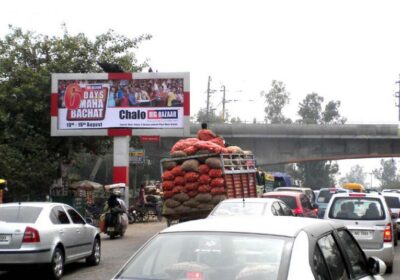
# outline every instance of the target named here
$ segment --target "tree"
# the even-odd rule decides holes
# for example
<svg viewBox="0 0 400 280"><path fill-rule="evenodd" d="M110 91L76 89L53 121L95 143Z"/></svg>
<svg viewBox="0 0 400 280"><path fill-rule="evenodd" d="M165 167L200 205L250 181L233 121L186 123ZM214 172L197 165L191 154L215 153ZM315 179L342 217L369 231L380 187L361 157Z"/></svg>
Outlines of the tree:
<svg viewBox="0 0 400 280"><path fill-rule="evenodd" d="M322 111L324 98L316 93L312 93L307 95L299 105L298 115L302 118L296 121L302 124L326 124L343 123L347 120L341 117L339 113L340 101L331 101L326 104L324 112ZM335 184L335 177L339 170L338 164L336 162L326 161L315 161L311 162L306 162L297 164L299 176L304 185L314 188L325 187L331 186Z"/></svg>
<svg viewBox="0 0 400 280"><path fill-rule="evenodd" d="M307 95L303 101L299 104L299 109L298 113L301 117L301 119L297 122L304 124L317 124L321 123L322 119L322 103L324 100L324 98L316 93L312 93Z"/></svg>
<svg viewBox="0 0 400 280"><path fill-rule="evenodd" d="M103 72L96 62L118 63L125 71L140 71L147 63L138 63L133 50L137 49L140 43L151 38L148 34L131 39L115 33L111 30L91 40L83 34L73 36L68 33L67 28L63 25L63 35L59 37L39 34L10 26L9 33L0 40L0 151L2 157L0 164L0 176L8 180L10 188L15 200L40 199L44 197L53 181L60 176L60 163L71 164L75 152L89 152L95 154L102 153L110 147L110 139L98 137L64 137L54 138L50 137L50 101L51 73L74 73Z"/></svg>
<svg viewBox="0 0 400 280"><path fill-rule="evenodd" d="M215 110L211 110L209 113L208 118L208 123L224 123L224 120L222 116L217 116L219 115L215 114ZM198 123L202 123L207 122L207 109L205 108L201 108L196 115L196 120Z"/></svg>
<svg viewBox="0 0 400 280"><path fill-rule="evenodd" d="M286 89L285 85L282 81L273 80L271 85L271 89L267 92L263 91L262 90L261 95L265 97L265 101L266 105L265 109L265 122L273 124L288 123L292 123L290 119L285 117L282 112L285 106L289 104L290 98L289 99L290 93Z"/></svg>
<svg viewBox="0 0 400 280"><path fill-rule="evenodd" d="M380 162L381 166L379 169L375 169L374 168L373 173L376 178L381 181L381 187L386 188L400 188L400 177L397 173L397 170L396 161L392 159L387 160L383 159Z"/></svg>
<svg viewBox="0 0 400 280"><path fill-rule="evenodd" d="M367 176L367 174L364 170L362 166L358 165L354 165L356 166L352 166L349 172L343 177L339 180L341 184L348 183L358 183L364 185L365 185L365 181Z"/></svg>

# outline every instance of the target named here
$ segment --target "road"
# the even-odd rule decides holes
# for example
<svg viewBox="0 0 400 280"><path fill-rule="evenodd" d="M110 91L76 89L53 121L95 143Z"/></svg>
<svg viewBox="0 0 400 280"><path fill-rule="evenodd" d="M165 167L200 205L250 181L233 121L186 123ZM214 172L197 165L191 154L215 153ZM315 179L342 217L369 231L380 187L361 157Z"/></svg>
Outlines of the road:
<svg viewBox="0 0 400 280"><path fill-rule="evenodd" d="M152 236L159 231L166 227L166 222L148 222L129 225L124 237L112 240L111 241L107 235L102 234L102 257L100 265L93 267L87 267L84 261L67 265L65 269L65 276L61 279L66 280L104 280L111 279L118 271L134 252ZM3 273L2 275L0 271L0 280L31 279L40 279L40 273L34 272L36 277L32 277L32 271L23 271L25 272Z"/></svg>
<svg viewBox="0 0 400 280"><path fill-rule="evenodd" d="M146 223L129 225L128 229L124 237L111 240L107 236L102 234L102 259L100 265L95 267L87 267L84 261L66 266L64 280L104 280L111 279L122 266L137 249L152 236L166 226L166 222L150 222ZM394 270L391 275L385 275L383 279L392 280L400 279L400 246L396 247L396 252ZM0 274L0 280L28 279L32 278L31 270L26 272L8 273ZM36 279L40 277L32 277Z"/></svg>

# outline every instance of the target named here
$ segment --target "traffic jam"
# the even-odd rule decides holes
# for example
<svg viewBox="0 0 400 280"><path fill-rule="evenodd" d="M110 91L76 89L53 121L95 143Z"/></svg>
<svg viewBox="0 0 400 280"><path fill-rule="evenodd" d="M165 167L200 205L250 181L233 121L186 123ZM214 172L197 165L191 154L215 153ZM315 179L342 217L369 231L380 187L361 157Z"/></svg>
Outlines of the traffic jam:
<svg viewBox="0 0 400 280"><path fill-rule="evenodd" d="M350 182L338 187L322 188L318 190L294 185L289 175L282 173L268 174L256 167L256 159L252 152L236 146L226 146L223 138L216 135L204 124L195 138L181 138L171 147L170 156L161 160L161 184L156 186L141 186L136 207L126 207L125 185L119 184L100 186L86 182L74 186L74 191L92 191L103 199L97 208L86 209L82 212L77 203L48 201L44 202L17 202L0 204L0 271L17 270L23 267L35 267L45 279L62 279L66 265L84 260L88 266L98 266L102 261L102 241L107 238L120 243L128 227L135 227L135 223L144 222L154 217L157 223L165 223L165 228L148 240L140 249L136 250L123 266L115 269L114 279L181 280L196 280L321 279L382 279L393 271L395 265L395 247L398 243L399 229L400 193L393 189L386 189L379 192L369 192L362 185ZM7 191L7 181L2 179L2 193Z"/></svg>

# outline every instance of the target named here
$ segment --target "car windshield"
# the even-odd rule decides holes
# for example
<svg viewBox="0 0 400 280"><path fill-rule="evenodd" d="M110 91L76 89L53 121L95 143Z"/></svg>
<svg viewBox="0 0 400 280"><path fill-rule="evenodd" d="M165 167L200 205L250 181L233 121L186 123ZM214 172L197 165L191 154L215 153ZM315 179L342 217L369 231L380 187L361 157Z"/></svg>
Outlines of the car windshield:
<svg viewBox="0 0 400 280"><path fill-rule="evenodd" d="M329 217L334 219L353 220L385 220L385 214L383 206L380 200L376 198L364 197L339 197L334 200L330 208Z"/></svg>
<svg viewBox="0 0 400 280"><path fill-rule="evenodd" d="M388 196L384 196L385 198L385 200L389 208L400 208L400 201L399 197Z"/></svg>
<svg viewBox="0 0 400 280"><path fill-rule="evenodd" d="M42 210L42 207L24 206L11 206L7 207L0 207L0 221L1 221L9 223L35 223L39 215Z"/></svg>
<svg viewBox="0 0 400 280"><path fill-rule="evenodd" d="M219 204L211 214L213 216L234 215L262 215L264 212L265 207L266 203L256 202L249 202L243 201L245 202L228 202Z"/></svg>
<svg viewBox="0 0 400 280"><path fill-rule="evenodd" d="M267 236L247 234L192 232L194 233L176 233L160 234L155 238L126 265L116 278L121 279L171 280L201 279L206 280L228 280L277 279L284 250L291 239L285 237Z"/></svg>

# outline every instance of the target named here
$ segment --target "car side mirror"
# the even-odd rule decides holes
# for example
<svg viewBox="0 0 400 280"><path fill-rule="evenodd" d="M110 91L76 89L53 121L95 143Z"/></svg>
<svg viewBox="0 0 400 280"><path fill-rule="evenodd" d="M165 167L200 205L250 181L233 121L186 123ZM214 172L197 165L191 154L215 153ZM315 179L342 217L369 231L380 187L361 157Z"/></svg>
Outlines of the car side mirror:
<svg viewBox="0 0 400 280"><path fill-rule="evenodd" d="M88 217L86 218L85 219L86 223L92 225L94 224L93 219Z"/></svg>
<svg viewBox="0 0 400 280"><path fill-rule="evenodd" d="M391 215L391 219L398 219L399 217L400 216L396 213L392 213Z"/></svg>
<svg viewBox="0 0 400 280"><path fill-rule="evenodd" d="M368 267L368 271L373 275L384 275L386 271L386 266L384 262L380 259L376 257L370 257L369 256L367 265Z"/></svg>
<svg viewBox="0 0 400 280"><path fill-rule="evenodd" d="M311 203L312 209L318 209L318 204L314 203Z"/></svg>

